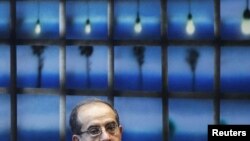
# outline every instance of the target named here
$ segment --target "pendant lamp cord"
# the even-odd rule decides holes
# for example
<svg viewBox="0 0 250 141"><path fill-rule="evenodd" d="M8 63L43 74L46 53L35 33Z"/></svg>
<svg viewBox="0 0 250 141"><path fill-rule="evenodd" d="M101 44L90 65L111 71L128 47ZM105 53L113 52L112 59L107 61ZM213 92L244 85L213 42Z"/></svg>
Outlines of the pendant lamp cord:
<svg viewBox="0 0 250 141"><path fill-rule="evenodd" d="M139 15L140 7L140 0L137 0L137 15Z"/></svg>
<svg viewBox="0 0 250 141"><path fill-rule="evenodd" d="M188 12L191 13L191 0L188 0Z"/></svg>
<svg viewBox="0 0 250 141"><path fill-rule="evenodd" d="M37 11L37 16L39 20L40 17L40 2L41 1L37 0L37 6L38 10Z"/></svg>
<svg viewBox="0 0 250 141"><path fill-rule="evenodd" d="M89 19L89 0L85 1L87 2L87 19Z"/></svg>
<svg viewBox="0 0 250 141"><path fill-rule="evenodd" d="M249 9L249 0L246 0L246 8Z"/></svg>

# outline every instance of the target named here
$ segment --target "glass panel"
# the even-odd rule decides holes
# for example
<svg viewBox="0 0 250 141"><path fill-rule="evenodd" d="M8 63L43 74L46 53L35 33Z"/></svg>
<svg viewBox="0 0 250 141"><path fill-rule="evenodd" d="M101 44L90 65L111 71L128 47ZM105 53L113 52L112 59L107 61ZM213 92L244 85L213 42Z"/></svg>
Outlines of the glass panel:
<svg viewBox="0 0 250 141"><path fill-rule="evenodd" d="M81 96L67 96L66 99L66 125L67 135L66 135L67 137L67 141L71 141L72 139L72 134L69 123L69 120L72 109L79 103L85 100L95 98L101 99L107 101L107 97L103 97L99 96L97 97Z"/></svg>
<svg viewBox="0 0 250 141"><path fill-rule="evenodd" d="M106 47L100 46L92 47L94 46L84 46L78 47L74 46L71 46L67 47L66 63L67 81L67 87L74 88L107 88L107 75L108 71L107 56L108 52Z"/></svg>
<svg viewBox="0 0 250 141"><path fill-rule="evenodd" d="M246 26L248 26L248 30L244 29L244 33L245 32L249 33L247 35L242 32L241 27L243 19L243 15L244 11L246 8L247 7L246 2L245 0L240 1L230 0L221 0L221 30L222 38L225 39L245 39L249 39L250 37L250 31L249 24ZM229 12L229 11L233 11L234 12Z"/></svg>
<svg viewBox="0 0 250 141"><path fill-rule="evenodd" d="M115 7L114 11L115 17L115 23L114 32L115 36L113 36L117 39L148 39L159 40L160 38L160 9L161 5L160 4L160 0L139 0L137 4L137 0L115 0ZM140 19L139 20L141 24L141 32L138 27L136 32L135 27L135 25L137 16L138 14Z"/></svg>
<svg viewBox="0 0 250 141"><path fill-rule="evenodd" d="M0 129L0 140L3 141L10 141L10 127L11 129L10 121L11 123L10 118L11 120L10 114L11 116L10 107L10 96L5 94L0 94L0 126L1 124Z"/></svg>
<svg viewBox="0 0 250 141"><path fill-rule="evenodd" d="M249 53L250 55L250 48L242 47L223 47L221 53L221 90L224 92L229 92L245 93L250 91L249 82L250 84L250 64L249 62L250 58Z"/></svg>
<svg viewBox="0 0 250 141"><path fill-rule="evenodd" d="M58 38L59 36L59 4L58 0L54 0L50 1L46 0L47 1L37 0L35 1L17 1L16 13L17 17L17 25L19 26L16 26L17 30L17 38L25 39L32 38ZM41 31L36 27L39 22Z"/></svg>
<svg viewBox="0 0 250 141"><path fill-rule="evenodd" d="M169 0L167 4L168 13L167 17L168 21L168 35L170 39L213 39L214 35L214 7L213 0L201 0L203 1L195 0L196 1L190 0L191 1L185 0ZM194 29L192 33L192 27L191 23L187 31L188 15L188 14L190 11L194 25Z"/></svg>
<svg viewBox="0 0 250 141"><path fill-rule="evenodd" d="M209 100L187 100L177 99L179 100L170 99L169 102L169 115L170 135L170 140L173 141L206 141L207 139L207 125L209 124L213 124L213 101Z"/></svg>
<svg viewBox="0 0 250 141"><path fill-rule="evenodd" d="M17 46L17 83L18 87L46 87L44 88L58 87L59 85L59 48L55 46Z"/></svg>
<svg viewBox="0 0 250 141"><path fill-rule="evenodd" d="M55 140L53 141L59 140L59 98L58 96L50 95L18 95L17 100L17 120L18 138L17 136L18 141L32 141L30 140L39 141L45 141Z"/></svg>
<svg viewBox="0 0 250 141"><path fill-rule="evenodd" d="M108 28L107 22L108 18L107 13L108 12L107 7L107 0L95 0L75 1L71 0L73 1L67 1L66 4L67 32L67 38L73 39L71 38L78 39L82 38L87 39L107 39L108 31L107 26ZM88 18L90 22L90 24L91 30L89 30L88 32L86 24Z"/></svg>
<svg viewBox="0 0 250 141"><path fill-rule="evenodd" d="M224 124L250 124L250 114L249 110L250 108L250 101L248 100L222 100L221 105L221 122Z"/></svg>
<svg viewBox="0 0 250 141"><path fill-rule="evenodd" d="M10 16L10 11L9 7L10 7L9 1L2 1L4 0L0 1L0 20L1 18L0 23L0 38L8 38L9 36L9 32L10 18L9 14Z"/></svg>
<svg viewBox="0 0 250 141"><path fill-rule="evenodd" d="M120 47L115 47L115 69L114 67L115 75L115 88L118 89L139 90L153 90L157 91L161 90L161 48L156 46L152 47L146 47L140 46L132 47L122 46Z"/></svg>
<svg viewBox="0 0 250 141"><path fill-rule="evenodd" d="M188 48L179 46L171 46L168 50L168 71L169 79L168 77L169 85L169 90L172 91L196 91L209 92L213 91L213 87L214 67L214 51L212 47L192 47Z"/></svg>
<svg viewBox="0 0 250 141"><path fill-rule="evenodd" d="M119 114L122 127L123 127L123 140L126 141L138 141L138 137L140 140L147 141L161 141L162 139L162 108L161 99L157 98L134 98L116 97L114 103L117 110Z"/></svg>
<svg viewBox="0 0 250 141"><path fill-rule="evenodd" d="M10 50L9 46L4 45L0 45L0 87L8 87L10 84Z"/></svg>

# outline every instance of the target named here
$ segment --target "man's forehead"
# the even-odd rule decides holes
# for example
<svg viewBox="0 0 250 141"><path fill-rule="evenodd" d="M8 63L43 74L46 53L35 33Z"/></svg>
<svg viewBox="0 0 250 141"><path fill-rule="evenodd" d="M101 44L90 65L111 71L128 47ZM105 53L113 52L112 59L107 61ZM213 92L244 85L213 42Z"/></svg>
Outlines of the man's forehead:
<svg viewBox="0 0 250 141"><path fill-rule="evenodd" d="M110 107L107 105L103 103L99 102L94 102L96 103L89 103L80 107L78 110L78 116L79 120L83 123L89 120L99 119L110 118L115 118L115 114L111 107Z"/></svg>
<svg viewBox="0 0 250 141"><path fill-rule="evenodd" d="M90 103L85 104L81 106L80 106L78 110L81 111L96 110L109 110L113 111L111 107L108 105L104 103L100 102L92 102Z"/></svg>

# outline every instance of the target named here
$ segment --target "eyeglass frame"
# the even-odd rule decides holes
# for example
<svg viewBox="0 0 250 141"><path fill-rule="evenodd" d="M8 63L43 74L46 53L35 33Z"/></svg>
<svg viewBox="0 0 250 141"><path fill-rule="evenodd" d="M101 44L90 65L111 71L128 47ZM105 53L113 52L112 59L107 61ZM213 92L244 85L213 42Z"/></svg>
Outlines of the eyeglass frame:
<svg viewBox="0 0 250 141"><path fill-rule="evenodd" d="M107 123L104 127L106 131L107 132L111 134L114 134L120 125L115 122L109 122L111 123ZM91 133L90 128L92 127L90 127L85 131L83 131L79 132L79 135L81 135L85 133L86 133L92 137L96 137L101 135L103 131L101 127L102 126L95 126L98 127L99 131L99 133L95 135L91 134L90 131ZM107 131L107 127L105 127L109 124L114 124L115 127L113 132L111 132Z"/></svg>

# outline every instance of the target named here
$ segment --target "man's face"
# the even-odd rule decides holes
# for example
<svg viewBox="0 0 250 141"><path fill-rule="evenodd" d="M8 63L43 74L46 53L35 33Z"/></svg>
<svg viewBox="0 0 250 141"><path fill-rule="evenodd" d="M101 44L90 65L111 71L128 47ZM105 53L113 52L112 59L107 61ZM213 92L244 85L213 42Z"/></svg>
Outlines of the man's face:
<svg viewBox="0 0 250 141"><path fill-rule="evenodd" d="M108 106L102 103L93 103L86 105L79 108L78 115L78 119L82 125L81 132L88 131L92 131L90 132L86 132L80 135L73 135L73 141L121 141L122 127L118 126L116 121L116 117L114 111ZM98 132L98 128L100 132Z"/></svg>

